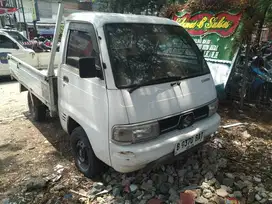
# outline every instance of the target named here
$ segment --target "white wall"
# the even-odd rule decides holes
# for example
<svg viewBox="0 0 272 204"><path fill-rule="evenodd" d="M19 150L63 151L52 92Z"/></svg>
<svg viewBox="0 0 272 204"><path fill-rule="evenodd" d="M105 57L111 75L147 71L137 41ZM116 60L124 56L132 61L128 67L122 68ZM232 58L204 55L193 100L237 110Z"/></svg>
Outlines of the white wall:
<svg viewBox="0 0 272 204"><path fill-rule="evenodd" d="M24 13L25 13L26 22L31 22L33 21L32 16L32 1L30 0L23 0ZM16 15L18 22L23 22L23 16L21 11L20 11L16 13Z"/></svg>
<svg viewBox="0 0 272 204"><path fill-rule="evenodd" d="M38 22L45 23L55 23L56 21L57 16L58 6L57 0L38 0L38 7L40 15L40 21ZM32 12L33 6L32 0L23 0L23 4L25 13L26 22L31 23L29 22L33 22ZM63 4L68 5L69 8L73 8L76 9L77 5L77 0L75 0L71 3L65 3ZM18 21L23 22L23 17L22 12L17 12L17 19ZM69 13L69 10L65 9L65 13Z"/></svg>

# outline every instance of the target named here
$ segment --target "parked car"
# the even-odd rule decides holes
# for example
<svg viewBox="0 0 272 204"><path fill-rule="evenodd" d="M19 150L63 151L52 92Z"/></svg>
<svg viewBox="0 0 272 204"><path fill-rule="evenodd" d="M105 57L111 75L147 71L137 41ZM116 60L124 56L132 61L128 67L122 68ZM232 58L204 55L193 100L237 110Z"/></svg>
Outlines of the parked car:
<svg viewBox="0 0 272 204"><path fill-rule="evenodd" d="M0 76L5 76L10 75L10 71L9 69L7 55L11 54L16 57L25 61L27 61L32 58L35 53L33 50L28 48L24 46L21 42L28 42L28 40L21 34L17 31L2 29L0 29Z"/></svg>

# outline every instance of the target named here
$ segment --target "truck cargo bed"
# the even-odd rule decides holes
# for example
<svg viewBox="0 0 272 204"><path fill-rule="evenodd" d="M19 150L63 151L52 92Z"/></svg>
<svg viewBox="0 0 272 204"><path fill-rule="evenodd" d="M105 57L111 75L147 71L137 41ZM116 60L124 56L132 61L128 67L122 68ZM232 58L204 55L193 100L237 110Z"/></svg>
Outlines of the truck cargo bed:
<svg viewBox="0 0 272 204"><path fill-rule="evenodd" d="M40 70L36 67L34 67L11 55L9 55L9 65L11 73L11 76L14 78L22 85L33 94L50 109L54 108L55 110L57 103L56 105L56 101L55 100L52 104L50 101L50 90L49 81L47 75L47 70ZM53 88L56 89L57 87L56 82L56 78L58 77L54 77L55 85ZM56 68L55 71L56 73Z"/></svg>

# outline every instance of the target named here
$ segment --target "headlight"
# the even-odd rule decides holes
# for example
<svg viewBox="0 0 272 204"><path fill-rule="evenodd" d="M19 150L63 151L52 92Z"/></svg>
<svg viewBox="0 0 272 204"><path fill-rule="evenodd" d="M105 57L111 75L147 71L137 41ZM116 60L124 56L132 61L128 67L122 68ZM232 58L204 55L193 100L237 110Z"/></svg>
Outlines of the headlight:
<svg viewBox="0 0 272 204"><path fill-rule="evenodd" d="M215 100L215 101L208 105L209 107L209 116L211 116L217 112L218 106L218 99Z"/></svg>
<svg viewBox="0 0 272 204"><path fill-rule="evenodd" d="M160 132L159 128L159 124L156 122L152 123L151 123L140 125L120 125L116 126L113 128L113 132L112 139L117 142L130 144L139 142L153 138L159 136Z"/></svg>

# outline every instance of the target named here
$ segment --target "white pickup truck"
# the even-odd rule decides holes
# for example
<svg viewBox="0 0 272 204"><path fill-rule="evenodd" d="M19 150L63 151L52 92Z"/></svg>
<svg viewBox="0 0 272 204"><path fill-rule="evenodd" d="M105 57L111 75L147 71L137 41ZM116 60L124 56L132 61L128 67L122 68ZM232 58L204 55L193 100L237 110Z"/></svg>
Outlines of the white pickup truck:
<svg viewBox="0 0 272 204"><path fill-rule="evenodd" d="M142 168L157 161L178 156L188 150L203 144L207 140L212 137L219 127L220 117L216 112L218 104L214 83L208 67L200 51L186 31L175 22L168 19L148 16L85 12L71 14L66 20L61 42L60 55L60 62L57 68L53 65L62 12L62 6L60 6L51 57L49 63L48 70L39 70L11 55L9 57L9 64L12 75L21 85L21 91L28 90L28 100L30 111L36 120L44 120L48 109L51 116L58 115L64 130L70 135L72 148L76 166L86 177L92 177L100 173L102 168L105 164L120 172L131 172Z"/></svg>

